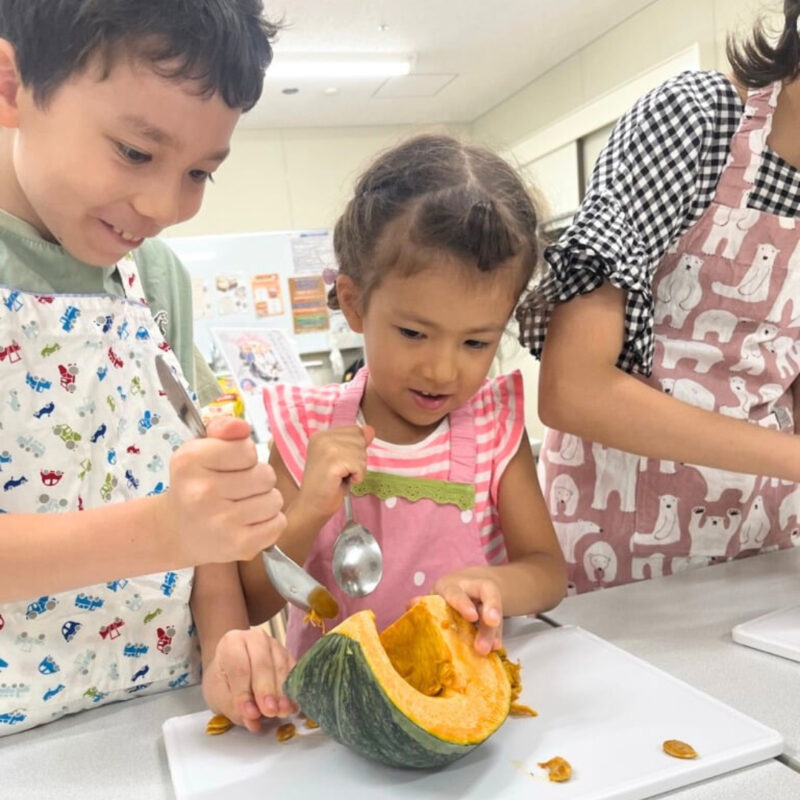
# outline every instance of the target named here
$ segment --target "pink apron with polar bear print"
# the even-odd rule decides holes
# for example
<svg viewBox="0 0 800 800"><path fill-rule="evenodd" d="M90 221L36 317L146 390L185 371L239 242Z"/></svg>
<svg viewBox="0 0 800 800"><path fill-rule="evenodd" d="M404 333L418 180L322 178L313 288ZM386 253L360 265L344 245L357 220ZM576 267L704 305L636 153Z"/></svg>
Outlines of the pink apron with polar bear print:
<svg viewBox="0 0 800 800"><path fill-rule="evenodd" d="M748 208L748 201L760 164L780 88L779 84L751 92L712 203L700 219L671 247L656 272L653 283L655 348L653 374L642 380L684 402L791 434L794 430L791 386L800 371L800 240L794 219ZM554 431L547 431L540 457L540 479L570 571L571 593L616 585L800 543L800 488L793 483L684 464L647 459Z"/></svg>

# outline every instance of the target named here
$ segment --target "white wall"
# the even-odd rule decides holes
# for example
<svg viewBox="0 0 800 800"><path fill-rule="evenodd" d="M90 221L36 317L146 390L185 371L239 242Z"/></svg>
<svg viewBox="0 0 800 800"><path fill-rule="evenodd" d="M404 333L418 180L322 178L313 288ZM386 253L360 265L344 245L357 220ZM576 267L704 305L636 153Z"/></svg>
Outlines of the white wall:
<svg viewBox="0 0 800 800"><path fill-rule="evenodd" d="M418 131L413 126L386 126L382 127L343 127L339 128L262 130L240 129L233 136L230 155L215 175L215 184L209 185L202 209L194 219L170 229L169 236L177 236L281 230L327 228L332 226L346 201L355 178L377 152ZM466 127L449 126L446 130L464 135Z"/></svg>

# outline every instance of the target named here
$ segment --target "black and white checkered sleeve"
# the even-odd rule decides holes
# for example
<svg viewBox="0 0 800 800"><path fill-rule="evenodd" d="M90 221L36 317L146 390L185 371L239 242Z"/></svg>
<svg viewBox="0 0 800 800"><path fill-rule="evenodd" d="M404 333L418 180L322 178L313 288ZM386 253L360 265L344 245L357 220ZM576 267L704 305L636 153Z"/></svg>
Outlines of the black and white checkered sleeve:
<svg viewBox="0 0 800 800"><path fill-rule="evenodd" d="M519 306L520 342L539 358L553 305L590 292L606 281L627 292L626 337L617 365L628 372L651 373L653 352L653 315L652 280L656 269L671 243L699 218L710 203L729 152L730 142L742 112L742 103L729 81L717 72L685 72L643 96L617 124L594 169L587 194L569 229L545 251L546 273L537 287Z"/></svg>

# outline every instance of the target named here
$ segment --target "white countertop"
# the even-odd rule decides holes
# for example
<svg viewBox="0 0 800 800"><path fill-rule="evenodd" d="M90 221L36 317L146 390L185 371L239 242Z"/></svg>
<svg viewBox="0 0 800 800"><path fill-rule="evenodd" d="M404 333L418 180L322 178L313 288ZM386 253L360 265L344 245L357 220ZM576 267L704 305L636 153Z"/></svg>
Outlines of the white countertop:
<svg viewBox="0 0 800 800"><path fill-rule="evenodd" d="M763 555L567 598L546 617L558 624L579 625L782 733L786 743L786 755L792 764L800 769L800 663L734 643L730 634L733 626L780 608L800 603L800 549Z"/></svg>
<svg viewBox="0 0 800 800"><path fill-rule="evenodd" d="M655 581L568 599L552 616L559 621L581 625L716 696L792 738L800 739L798 664L732 644L728 633L733 624L800 599L800 551L761 557L672 578L666 587ZM0 798L8 800L174 800L161 731L162 723L168 718L204 709L199 686L140 698L59 720L49 725L0 739ZM732 800L761 797L779 800L800 797L800 774L774 759L668 795L671 800ZM509 632L532 625L532 619L511 622ZM758 594L752 590L752 572L763 576ZM728 580L728 575L744 569L749 579ZM270 795L280 796L280 787L271 787ZM668 598L667 607L656 599Z"/></svg>

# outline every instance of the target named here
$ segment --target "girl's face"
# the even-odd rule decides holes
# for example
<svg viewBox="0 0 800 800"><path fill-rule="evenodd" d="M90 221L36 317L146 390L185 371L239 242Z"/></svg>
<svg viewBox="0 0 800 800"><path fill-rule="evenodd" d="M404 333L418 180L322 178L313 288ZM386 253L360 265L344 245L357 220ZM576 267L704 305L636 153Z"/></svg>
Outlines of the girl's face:
<svg viewBox="0 0 800 800"><path fill-rule="evenodd" d="M495 273L484 274L450 257L410 276L390 274L373 290L364 310L355 284L345 276L339 277L339 301L351 327L364 335L366 359L370 372L362 407L366 421L375 427L378 438L397 443L411 443L423 439L448 414L474 395L487 374L516 299L516 269L504 268Z"/></svg>

